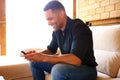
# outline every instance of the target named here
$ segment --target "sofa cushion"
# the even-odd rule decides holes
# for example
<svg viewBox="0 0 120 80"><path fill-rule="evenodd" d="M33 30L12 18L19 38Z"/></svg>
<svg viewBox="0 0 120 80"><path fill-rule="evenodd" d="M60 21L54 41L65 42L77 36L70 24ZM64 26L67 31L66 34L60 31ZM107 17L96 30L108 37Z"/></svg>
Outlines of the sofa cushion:
<svg viewBox="0 0 120 80"><path fill-rule="evenodd" d="M32 75L30 71L29 67L30 66L26 63L22 64L18 64L10 65L6 66L8 65L4 66L0 66L0 75L2 75L5 79L6 80L14 80L22 78L31 77Z"/></svg>
<svg viewBox="0 0 120 80"><path fill-rule="evenodd" d="M91 29L93 34L94 48L96 49L108 51L120 52L120 25L116 25L118 26L113 26L105 27L107 26L101 27L90 27L90 29Z"/></svg>
<svg viewBox="0 0 120 80"><path fill-rule="evenodd" d="M91 31L92 29L93 35L93 39L95 54L96 60L98 64L97 69L99 71L111 76L112 77L117 77L117 75L120 65L120 25L115 26L117 25L113 26L111 26L107 27L109 26L105 27L107 26L102 27L104 26L100 27L90 27Z"/></svg>
<svg viewBox="0 0 120 80"><path fill-rule="evenodd" d="M94 50L97 63L98 63L97 70L106 74L112 77L117 77L118 72L120 65L120 52L112 52L100 50Z"/></svg>
<svg viewBox="0 0 120 80"><path fill-rule="evenodd" d="M14 57L8 56L0 56L0 75L4 77L5 79L6 80L14 80L18 79L27 80L28 77L32 77L32 76L29 66L29 62L22 57L18 57L12 56Z"/></svg>
<svg viewBox="0 0 120 80"><path fill-rule="evenodd" d="M97 80L106 80L113 79L111 77L103 73L99 72L97 73L98 75Z"/></svg>

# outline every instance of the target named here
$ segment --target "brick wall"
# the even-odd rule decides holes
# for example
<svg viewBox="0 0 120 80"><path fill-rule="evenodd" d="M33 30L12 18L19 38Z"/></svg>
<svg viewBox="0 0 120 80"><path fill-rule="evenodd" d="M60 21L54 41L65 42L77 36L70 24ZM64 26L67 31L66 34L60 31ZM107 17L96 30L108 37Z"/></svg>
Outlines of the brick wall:
<svg viewBox="0 0 120 80"><path fill-rule="evenodd" d="M88 21L99 20L113 18L120 17L120 0L78 0L78 4L77 2L78 6L78 10L77 13L78 11L77 17L83 20L84 21Z"/></svg>

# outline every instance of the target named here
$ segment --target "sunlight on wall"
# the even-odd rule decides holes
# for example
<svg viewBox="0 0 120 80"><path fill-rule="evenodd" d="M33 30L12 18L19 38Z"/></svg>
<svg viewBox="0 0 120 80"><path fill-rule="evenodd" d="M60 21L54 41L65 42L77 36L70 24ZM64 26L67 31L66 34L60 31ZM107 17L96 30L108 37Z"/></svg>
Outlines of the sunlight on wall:
<svg viewBox="0 0 120 80"><path fill-rule="evenodd" d="M7 55L12 56L18 56L21 50L27 49L30 48L46 48L46 47L49 43L51 39L52 35L51 36L52 31L52 27L48 26L47 21L45 19L43 8L48 1L51 1L49 0L6 0L6 49Z"/></svg>
<svg viewBox="0 0 120 80"><path fill-rule="evenodd" d="M73 18L73 0L59 0L64 6L67 14L70 18Z"/></svg>

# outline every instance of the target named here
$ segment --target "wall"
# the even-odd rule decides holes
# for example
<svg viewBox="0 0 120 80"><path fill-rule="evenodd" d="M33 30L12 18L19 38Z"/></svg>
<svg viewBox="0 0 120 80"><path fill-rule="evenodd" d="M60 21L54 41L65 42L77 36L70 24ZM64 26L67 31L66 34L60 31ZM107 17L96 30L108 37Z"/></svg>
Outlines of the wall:
<svg viewBox="0 0 120 80"><path fill-rule="evenodd" d="M77 17L80 18L85 21L89 21L100 20L107 19L116 18L120 17L120 0L78 0L78 13Z"/></svg>
<svg viewBox="0 0 120 80"><path fill-rule="evenodd" d="M0 0L0 55L5 55L6 51L5 49L6 43L6 35L5 37L6 33L6 27L5 14L5 0Z"/></svg>

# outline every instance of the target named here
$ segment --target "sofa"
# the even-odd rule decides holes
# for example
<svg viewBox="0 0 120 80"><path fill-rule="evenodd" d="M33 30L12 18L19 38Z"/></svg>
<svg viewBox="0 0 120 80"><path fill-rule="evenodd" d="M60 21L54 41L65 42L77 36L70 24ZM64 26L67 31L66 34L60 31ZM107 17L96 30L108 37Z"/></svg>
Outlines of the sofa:
<svg viewBox="0 0 120 80"><path fill-rule="evenodd" d="M94 52L95 57L98 64L97 68L98 74L97 80L120 80L120 25L111 25L109 26L104 26L90 27L90 28L93 33ZM3 76L5 80L32 80L32 75L30 71L29 65L29 61L25 60L23 57L16 58L15 56L13 59L11 59L12 57L1 56L0 59L0 76ZM46 74L46 80L50 80L50 74ZM9 64L6 62L10 62Z"/></svg>
<svg viewBox="0 0 120 80"><path fill-rule="evenodd" d="M0 56L0 76L2 77L6 80L32 80L32 76L29 66L28 62L29 64L29 62L22 57L17 57L13 56L15 57L11 56Z"/></svg>
<svg viewBox="0 0 120 80"><path fill-rule="evenodd" d="M98 64L97 68L98 74L98 80L120 80L120 25L113 25L109 26L104 26L94 27L90 27L91 31L92 29L93 35L94 49L94 53L96 60Z"/></svg>

